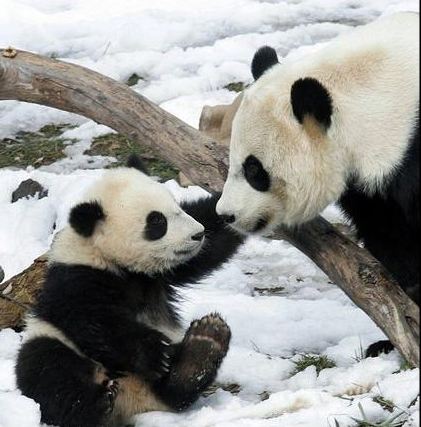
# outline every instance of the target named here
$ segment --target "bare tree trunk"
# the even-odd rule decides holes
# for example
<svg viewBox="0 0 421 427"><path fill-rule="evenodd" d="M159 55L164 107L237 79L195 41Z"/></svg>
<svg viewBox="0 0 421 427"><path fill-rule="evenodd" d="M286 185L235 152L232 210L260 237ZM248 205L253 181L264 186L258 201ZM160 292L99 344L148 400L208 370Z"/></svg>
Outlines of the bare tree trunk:
<svg viewBox="0 0 421 427"><path fill-rule="evenodd" d="M215 142L139 95L125 85L82 67L65 63L18 50L13 58L0 55L0 100L11 99L41 104L76 113L108 126L154 150L164 159L178 168L193 182L207 189L221 190L227 171L227 148ZM285 238L308 256L360 307L374 320L411 364L419 367L419 307L409 299L390 275L369 253L345 237L320 216L313 221L295 230L281 230L274 238ZM14 302L8 301L0 307L2 319L9 308L21 303L19 295L15 294L16 277L5 283L11 290L8 295ZM24 287L32 287L37 281L28 280ZM2 326L14 326L14 322L1 322ZM28 277L31 268L18 277Z"/></svg>

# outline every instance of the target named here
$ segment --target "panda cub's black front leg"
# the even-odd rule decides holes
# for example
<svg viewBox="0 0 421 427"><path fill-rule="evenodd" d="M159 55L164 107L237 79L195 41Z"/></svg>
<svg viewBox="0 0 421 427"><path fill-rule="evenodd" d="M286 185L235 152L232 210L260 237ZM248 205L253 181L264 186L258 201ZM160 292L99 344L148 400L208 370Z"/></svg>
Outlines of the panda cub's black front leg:
<svg viewBox="0 0 421 427"><path fill-rule="evenodd" d="M231 337L231 332L229 327L217 313L206 316L199 320L193 321L188 329L182 342L177 346L169 375L157 385L157 392L165 403L174 410L180 411L187 408L199 398L202 392L208 388L214 381L222 361L227 353Z"/></svg>

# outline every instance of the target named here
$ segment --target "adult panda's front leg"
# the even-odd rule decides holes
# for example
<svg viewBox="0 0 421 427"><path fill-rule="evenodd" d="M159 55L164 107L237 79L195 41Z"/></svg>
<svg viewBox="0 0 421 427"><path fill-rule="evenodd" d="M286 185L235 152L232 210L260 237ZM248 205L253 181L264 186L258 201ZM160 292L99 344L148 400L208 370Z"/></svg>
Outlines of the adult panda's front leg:
<svg viewBox="0 0 421 427"><path fill-rule="evenodd" d="M178 411L184 410L197 400L203 392L214 382L219 368L228 350L231 337L231 332L229 327L217 313L206 316L199 320L193 321L188 329L182 342L176 346L176 350L172 361L169 375L153 386L155 391L162 401L172 409Z"/></svg>

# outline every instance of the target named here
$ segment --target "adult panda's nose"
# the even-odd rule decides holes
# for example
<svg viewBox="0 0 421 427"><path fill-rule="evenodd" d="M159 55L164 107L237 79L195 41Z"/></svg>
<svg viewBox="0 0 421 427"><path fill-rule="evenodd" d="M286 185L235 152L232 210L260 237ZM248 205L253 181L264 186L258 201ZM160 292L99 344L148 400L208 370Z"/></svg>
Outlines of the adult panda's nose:
<svg viewBox="0 0 421 427"><path fill-rule="evenodd" d="M223 215L219 215L220 219L225 222L229 224L230 224L234 223L236 219L235 216L236 215L230 214L221 214Z"/></svg>
<svg viewBox="0 0 421 427"><path fill-rule="evenodd" d="M203 231L198 233L197 233L192 236L191 237L192 240L197 241L201 241L205 235L205 232Z"/></svg>
<svg viewBox="0 0 421 427"><path fill-rule="evenodd" d="M234 211L233 206L235 206L234 202L237 200L233 196L230 191L226 191L226 188L229 187L229 178L228 181L225 183L224 190L216 206L216 212L219 217L219 219L227 224L233 224L237 219L235 215L234 216Z"/></svg>

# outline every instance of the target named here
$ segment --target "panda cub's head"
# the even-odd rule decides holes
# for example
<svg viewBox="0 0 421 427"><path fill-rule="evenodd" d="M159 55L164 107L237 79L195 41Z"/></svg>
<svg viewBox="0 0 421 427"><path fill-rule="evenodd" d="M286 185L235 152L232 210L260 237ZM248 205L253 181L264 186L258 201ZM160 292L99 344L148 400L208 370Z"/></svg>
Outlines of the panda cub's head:
<svg viewBox="0 0 421 427"><path fill-rule="evenodd" d="M217 206L217 213L239 231L267 234L280 224L292 225L309 220L340 195L345 185L346 175L341 149L333 144L328 135L332 120L333 104L330 94L318 78L301 77L294 64L284 65L278 63L276 52L272 48L266 47L259 50L253 59L252 72L256 82L246 91L233 123L230 150L230 161L229 172L222 196Z"/></svg>
<svg viewBox="0 0 421 427"><path fill-rule="evenodd" d="M52 247L50 258L53 262L88 265L97 268L117 271L123 268L131 271L152 274L169 269L188 260L200 251L204 238L204 227L181 209L171 194L164 185L154 181L145 174L135 168L124 167L105 171L80 202L71 209L69 217L69 225L58 234Z"/></svg>

